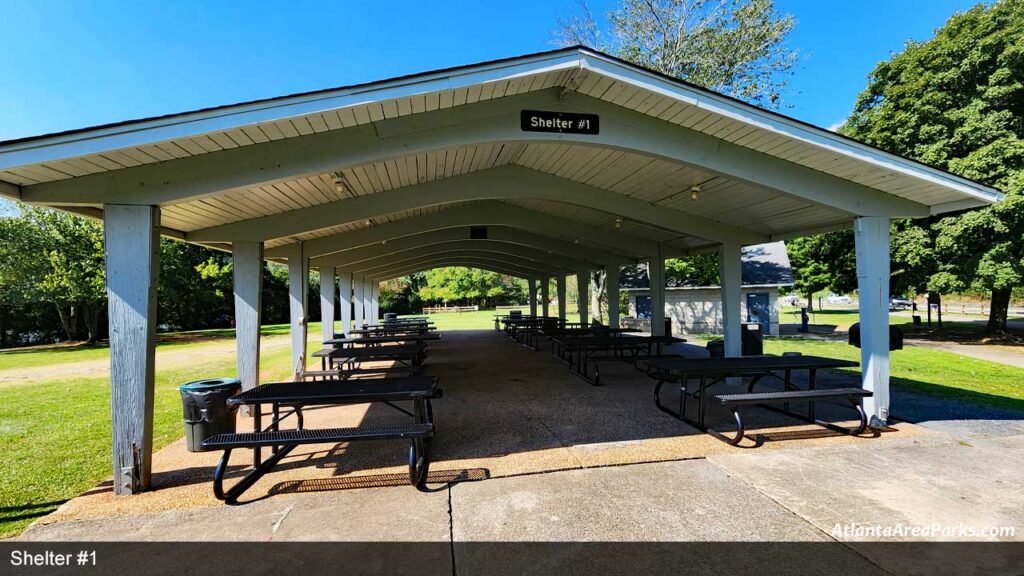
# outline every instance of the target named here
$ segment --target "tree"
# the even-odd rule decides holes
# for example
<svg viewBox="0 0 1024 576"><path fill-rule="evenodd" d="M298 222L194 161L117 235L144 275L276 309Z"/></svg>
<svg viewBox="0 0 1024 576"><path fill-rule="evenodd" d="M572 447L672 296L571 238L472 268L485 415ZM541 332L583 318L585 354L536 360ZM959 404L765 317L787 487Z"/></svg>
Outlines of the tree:
<svg viewBox="0 0 1024 576"><path fill-rule="evenodd" d="M600 49L641 66L762 106L780 107L786 84L785 76L790 73L796 61L797 52L783 45L795 22L792 16L777 14L772 0L623 0L618 8L607 13L607 23L598 23L585 3L581 1L577 15L558 20L557 40L564 45L585 45Z"/></svg>
<svg viewBox="0 0 1024 576"><path fill-rule="evenodd" d="M509 302L519 303L525 300L526 292L523 281L509 276L474 268L456 267L435 268L425 273L426 284L418 289L419 297L426 302L442 302L446 304L476 304L485 306L496 303Z"/></svg>
<svg viewBox="0 0 1024 576"><path fill-rule="evenodd" d="M98 222L64 212L25 206L21 217L27 220L28 224L37 228L41 235L31 256L40 259L42 267L42 275L35 284L40 298L53 304L56 308L68 340L85 339L91 342L97 340L99 333L99 320L106 304L106 297L103 228Z"/></svg>
<svg viewBox="0 0 1024 576"><path fill-rule="evenodd" d="M953 17L927 42L912 42L886 62L882 62L870 73L868 87L859 97L854 111L841 132L866 142L1001 189L1008 195L1000 204L940 219L933 227L936 270L929 279L929 288L945 292L978 289L992 292L988 331L1005 332L1008 305L1013 288L1024 285L1024 128L1024 0L1004 0L989 6L981 5Z"/></svg>
<svg viewBox="0 0 1024 576"><path fill-rule="evenodd" d="M786 242L787 253L790 260L794 278L794 290L806 299L808 311L813 309L813 295L818 292L827 289L842 293L850 292L856 288L856 266L852 232L848 230L844 231L792 239Z"/></svg>

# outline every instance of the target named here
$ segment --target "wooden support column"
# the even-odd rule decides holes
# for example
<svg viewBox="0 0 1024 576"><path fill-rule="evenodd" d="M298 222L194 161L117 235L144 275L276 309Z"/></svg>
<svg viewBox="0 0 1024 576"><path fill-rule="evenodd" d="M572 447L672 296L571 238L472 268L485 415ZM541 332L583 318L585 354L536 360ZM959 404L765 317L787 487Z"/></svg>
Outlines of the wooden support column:
<svg viewBox="0 0 1024 576"><path fill-rule="evenodd" d="M549 290L550 278L546 276L540 279L541 305L543 317L549 317L550 305Z"/></svg>
<svg viewBox="0 0 1024 576"><path fill-rule="evenodd" d="M341 327L341 333L348 337L352 328L352 275L350 271L342 269L338 269L337 273L339 288L338 287Z"/></svg>
<svg viewBox="0 0 1024 576"><path fill-rule="evenodd" d="M649 280L651 295L651 334L655 336L665 336L665 285L664 262L659 244L658 250L651 256L648 264L649 268Z"/></svg>
<svg viewBox="0 0 1024 576"><path fill-rule="evenodd" d="M132 494L149 489L151 478L155 358L156 300L158 280L160 246L159 237L160 211L157 206L105 205L104 218L111 374L111 400L114 492L119 495Z"/></svg>
<svg viewBox="0 0 1024 576"><path fill-rule="evenodd" d="M528 299L531 316L537 316L537 280L533 278L527 279L528 287Z"/></svg>
<svg viewBox="0 0 1024 576"><path fill-rule="evenodd" d="M319 269L320 281L320 295L321 311L322 333L323 340L333 339L334 335L335 303L335 269L332 267L323 267Z"/></svg>
<svg viewBox="0 0 1024 576"><path fill-rule="evenodd" d="M361 328L366 321L366 317L363 305L363 294L365 285L361 276L353 275L352 279L353 291L353 302L354 324L356 328Z"/></svg>
<svg viewBox="0 0 1024 576"><path fill-rule="evenodd" d="M236 368L243 390L249 390L259 385L260 337L262 301L263 259L263 242L246 242L232 243L232 260L236 341ZM249 406L241 406L241 413L246 416L250 415Z"/></svg>
<svg viewBox="0 0 1024 576"><path fill-rule="evenodd" d="M560 273L556 278L556 287L558 302L558 317L564 321L566 318L566 277Z"/></svg>
<svg viewBox="0 0 1024 576"><path fill-rule="evenodd" d="M741 260L742 250L739 243L722 243L719 249L720 279L720 293L722 313L722 326L724 341L724 351L726 357L738 357L742 355L741 332Z"/></svg>
<svg viewBox="0 0 1024 576"><path fill-rule="evenodd" d="M584 326L589 323L588 315L589 295L589 289L590 285L589 278L589 271L583 271L576 274L577 288L577 296L579 316L579 320Z"/></svg>
<svg viewBox="0 0 1024 576"><path fill-rule="evenodd" d="M864 399L864 408L873 425L885 425L889 414L889 382L890 378L889 337L890 219L885 217L860 217L855 220L854 230L859 302L862 386L874 393L873 397Z"/></svg>
<svg viewBox="0 0 1024 576"><path fill-rule="evenodd" d="M379 301L380 291L380 285L378 280L374 279L371 282L371 296L372 308L371 306L372 313L371 317L373 322L376 323L380 317L380 305Z"/></svg>
<svg viewBox="0 0 1024 576"><path fill-rule="evenodd" d="M307 332L308 322L307 312L308 282L308 260L305 255L303 242L287 245L288 272L289 276L289 302L291 347L292 351L291 366L293 370L305 369Z"/></svg>
<svg viewBox="0 0 1024 576"><path fill-rule="evenodd" d="M362 296L363 300L364 322L368 324L374 324L375 320L373 316L371 300L372 302L372 293L371 282L369 278L363 277L362 280L363 287Z"/></svg>
<svg viewBox="0 0 1024 576"><path fill-rule="evenodd" d="M619 327L620 318L619 317L619 280L620 270L619 265L615 264L606 266L606 288L608 304L608 327Z"/></svg>

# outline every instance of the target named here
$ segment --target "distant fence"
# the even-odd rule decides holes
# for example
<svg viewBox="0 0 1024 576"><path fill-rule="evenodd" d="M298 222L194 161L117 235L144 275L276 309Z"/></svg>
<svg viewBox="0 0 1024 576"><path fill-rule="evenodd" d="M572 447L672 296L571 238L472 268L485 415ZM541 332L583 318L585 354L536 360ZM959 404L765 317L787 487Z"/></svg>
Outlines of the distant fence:
<svg viewBox="0 0 1024 576"><path fill-rule="evenodd" d="M525 310L529 308L529 304L525 304L521 305L501 306L496 306L495 309L496 312L504 312L516 310Z"/></svg>
<svg viewBox="0 0 1024 576"><path fill-rule="evenodd" d="M423 314L443 313L451 313L474 312L479 311L479 306L476 305L472 306L449 306L425 307L421 310Z"/></svg>

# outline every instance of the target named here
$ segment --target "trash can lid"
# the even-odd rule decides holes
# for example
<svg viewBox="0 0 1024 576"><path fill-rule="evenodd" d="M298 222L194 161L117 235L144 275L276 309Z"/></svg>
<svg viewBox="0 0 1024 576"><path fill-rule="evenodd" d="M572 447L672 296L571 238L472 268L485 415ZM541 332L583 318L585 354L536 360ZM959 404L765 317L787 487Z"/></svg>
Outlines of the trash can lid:
<svg viewBox="0 0 1024 576"><path fill-rule="evenodd" d="M220 378L212 378L195 381L183 384L178 389L185 390L198 391L237 387L241 385L241 381L236 378L222 377Z"/></svg>

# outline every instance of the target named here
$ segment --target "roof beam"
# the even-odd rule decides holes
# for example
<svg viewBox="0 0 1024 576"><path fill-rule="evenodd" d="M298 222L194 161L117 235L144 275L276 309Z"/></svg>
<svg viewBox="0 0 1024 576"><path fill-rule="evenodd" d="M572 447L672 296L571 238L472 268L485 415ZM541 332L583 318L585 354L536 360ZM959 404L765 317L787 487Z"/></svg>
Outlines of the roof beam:
<svg viewBox="0 0 1024 576"><path fill-rule="evenodd" d="M494 168L339 201L194 231L187 234L190 241L234 240L261 241L323 229L349 222L356 222L398 212L451 203L482 200L535 199L557 201L586 207L683 235L698 237L716 243L728 241L748 244L766 242L768 236L754 231L678 210L661 207L622 194L520 166L501 166Z"/></svg>
<svg viewBox="0 0 1024 576"><path fill-rule="evenodd" d="M430 265L427 267L437 267L454 265L477 266L489 265L500 266L522 277L537 277L562 273L567 275L574 272L567 270L546 266L542 267L529 266L497 257L490 257L471 254L460 254L454 253L449 255L420 257L368 268L353 268L353 274L371 277L380 277L392 270L402 269L412 266ZM463 264L452 264L457 262Z"/></svg>
<svg viewBox="0 0 1024 576"><path fill-rule="evenodd" d="M448 253L474 253L514 257L528 263L533 263L560 267L572 270L589 269L595 265L573 258L556 255L534 249L507 243L485 240L470 240L464 239L421 246L415 246L370 257L356 259L355 253L362 250L344 252L311 261L310 265L314 267L341 267L349 269L360 267L368 267L378 263L388 263L417 256L436 256Z"/></svg>
<svg viewBox="0 0 1024 576"><path fill-rule="evenodd" d="M554 88L370 123L353 127L250 145L171 160L23 187L25 201L43 203L96 203L97 191L101 191L105 203L161 205L189 200L233 189L239 189L350 168L386 159L451 147L470 146L476 143L498 141L510 130L502 124L515 115L517 128L519 111L524 108L534 108L557 101L558 93Z"/></svg>
<svg viewBox="0 0 1024 576"><path fill-rule="evenodd" d="M0 195L15 200L21 200L22 195L20 186L6 181L0 180Z"/></svg>
<svg viewBox="0 0 1024 576"><path fill-rule="evenodd" d="M376 280L380 281L384 281L405 276L439 267L458 266L480 269L507 275L518 278L527 279L536 277L532 275L528 275L520 270L512 270L500 265L491 263L466 263L465 260L453 259L453 261L439 264L431 262L402 267L380 273L376 276Z"/></svg>
<svg viewBox="0 0 1024 576"><path fill-rule="evenodd" d="M354 262L415 248L459 241L481 242L481 240L471 240L469 228L463 227L440 230L407 236L385 242L363 246L326 255L314 255L311 259L311 267L328 266L332 265L342 267L344 262ZM597 250L575 243L558 240L505 227L487 227L486 232L486 242L507 244L509 246L530 248L554 255L580 260L598 268L610 262L621 262L622 257L614 254Z"/></svg>
<svg viewBox="0 0 1024 576"><path fill-rule="evenodd" d="M433 214L400 220L377 226L304 241L304 246L313 254L324 254L429 231L466 226L505 226L526 230L547 236L560 237L573 241L577 240L594 244L606 251L621 255L626 260L632 260L654 253L656 243L621 232L602 229L500 202L486 201L443 210ZM280 247L266 249L267 258L287 255Z"/></svg>
<svg viewBox="0 0 1024 576"><path fill-rule="evenodd" d="M24 201L62 204L96 203L96 191L102 189L105 203L162 204L220 192L332 171L433 150L498 142L560 142L620 149L674 161L849 213L853 216L893 216L922 217L930 214L927 206L788 161L578 93L559 99L556 90L551 89L425 113L420 113L367 125L252 145L148 165L23 187ZM524 108L600 114L602 131L596 135L524 132L519 127L519 111Z"/></svg>

